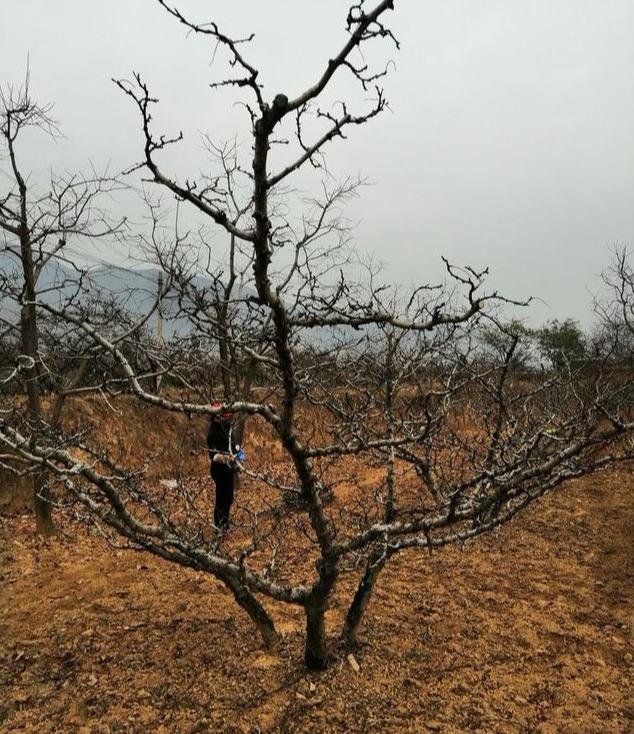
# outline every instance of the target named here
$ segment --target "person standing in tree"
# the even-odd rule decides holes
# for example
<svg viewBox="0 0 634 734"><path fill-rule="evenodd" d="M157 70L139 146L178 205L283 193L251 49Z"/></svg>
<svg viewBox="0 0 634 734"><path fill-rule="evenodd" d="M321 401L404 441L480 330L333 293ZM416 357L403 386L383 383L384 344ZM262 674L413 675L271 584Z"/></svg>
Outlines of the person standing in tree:
<svg viewBox="0 0 634 734"><path fill-rule="evenodd" d="M235 476L239 468L239 462L245 457L239 445L233 443L232 434L232 425L233 415L231 411L226 410L216 415L212 416L207 437L207 442L211 463L210 473L216 488L214 515L214 525L221 530L226 530L229 524L230 509L234 498L234 488ZM222 403L213 403L211 407L218 408L222 407Z"/></svg>

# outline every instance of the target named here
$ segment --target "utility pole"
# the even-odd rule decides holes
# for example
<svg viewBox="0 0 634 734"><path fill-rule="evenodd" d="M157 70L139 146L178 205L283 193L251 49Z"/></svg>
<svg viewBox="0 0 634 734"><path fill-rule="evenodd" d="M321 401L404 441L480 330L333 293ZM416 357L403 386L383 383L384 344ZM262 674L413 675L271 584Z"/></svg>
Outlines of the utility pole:
<svg viewBox="0 0 634 734"><path fill-rule="evenodd" d="M163 272L159 269L157 280L157 310L156 333L157 344L160 350L164 345L163 320L162 302L163 290ZM163 376L161 374L157 374L155 378L155 388L157 393L159 392L161 385Z"/></svg>
<svg viewBox="0 0 634 734"><path fill-rule="evenodd" d="M157 318L157 341L160 347L164 345L163 322L162 302L163 280L163 275L162 271L158 271L158 281L157 286L158 290L157 301L158 299Z"/></svg>

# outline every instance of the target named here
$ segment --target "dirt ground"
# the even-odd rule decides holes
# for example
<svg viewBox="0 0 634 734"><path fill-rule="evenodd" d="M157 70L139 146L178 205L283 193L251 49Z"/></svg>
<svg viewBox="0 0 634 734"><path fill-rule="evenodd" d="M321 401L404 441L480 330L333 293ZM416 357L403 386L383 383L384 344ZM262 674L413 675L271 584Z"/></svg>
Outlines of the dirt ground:
<svg viewBox="0 0 634 734"><path fill-rule="evenodd" d="M332 664L324 674L307 673L302 666L302 619L298 610L271 606L283 638L276 653L264 653L247 618L213 579L134 552L112 550L96 533L78 532L64 521L59 535L48 542L34 537L29 515L7 510L0 521L2 563L0 574L0 726L2 732L154 733L235 732L529 732L583 734L634 731L633 641L634 547L633 474L621 469L566 485L499 532L465 547L429 554L401 554L383 574L365 622L365 646L356 656L361 670L355 672L334 643ZM344 581L329 615L329 630L336 635L351 587Z"/></svg>

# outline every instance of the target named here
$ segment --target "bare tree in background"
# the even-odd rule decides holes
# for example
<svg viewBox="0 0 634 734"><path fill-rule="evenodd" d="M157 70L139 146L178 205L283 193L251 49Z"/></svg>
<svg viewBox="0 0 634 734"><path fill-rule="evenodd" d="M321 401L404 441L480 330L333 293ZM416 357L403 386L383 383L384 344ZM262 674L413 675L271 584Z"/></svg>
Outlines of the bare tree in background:
<svg viewBox="0 0 634 734"><path fill-rule="evenodd" d="M634 351L634 271L632 267L630 252L626 246L615 248L610 266L603 271L602 278L608 296L595 299L595 311L598 317L599 325L595 335L593 348L597 355L605 355L625 368L632 366L631 361Z"/></svg>
<svg viewBox="0 0 634 734"><path fill-rule="evenodd" d="M31 127L53 139L60 134L51 114L52 105L41 105L32 98L29 87L30 77L28 68L23 85L0 90L0 151L8 165L9 187L0 192L0 229L2 233L0 244L0 296L4 310L0 322L5 336L19 340L19 355L16 366L7 366L10 375L22 378L27 400L27 432L34 444L45 428L54 430L59 425L64 399L80 382L88 363L87 359L80 359L66 372L48 412L42 404L43 383L50 374L42 360L41 339L42 318L36 307L37 299L60 297L69 305L82 287L86 273L66 257L66 245L70 239L79 237L98 238L113 235L122 224L112 225L98 208L98 199L120 185L107 176L51 176L49 186L42 192L20 165L20 142L26 130ZM51 514L50 491L44 466L34 472L33 500L38 531L47 535L55 529ZM69 264L67 269L58 269L60 263Z"/></svg>
<svg viewBox="0 0 634 734"><path fill-rule="evenodd" d="M198 286L186 262L191 242L186 232L165 240L156 228L148 243L174 284L178 309L196 326L196 334L176 341L154 357L176 390L159 395L148 388L130 358L127 331L105 332L75 307L57 307L38 300L37 307L62 323L74 326L117 363L121 379L140 401L169 411L209 417L228 408L251 421L268 446L246 465L233 527L227 535L210 529L208 499L194 480L168 492L113 462L95 445L89 462L72 442L33 441L7 419L0 419L0 441L23 460L51 472L112 538L126 538L130 546L215 576L229 588L269 645L276 641L275 625L262 597L301 607L306 619L305 662L311 668L324 668L328 658L325 614L340 578L353 573L357 584L346 611L341 637L348 647L358 644L358 631L381 570L391 558L406 549L434 550L451 543L463 543L502 525L563 481L633 457L629 371L611 370L604 360L591 369L528 371L517 357L518 336L498 315L507 300L486 289L486 272L446 264L447 285L421 287L406 295L383 282L380 271L356 261L340 219L347 196L354 194L356 182L336 183L325 174L322 192L297 219L282 205L290 178L303 167L323 173L327 144L380 114L387 105L380 84L386 68L373 71L360 60L360 49L382 41L398 45L385 20L394 3L354 4L347 14L348 38L309 87L294 96L265 97L258 71L245 57L245 42L226 36L216 24L193 24L175 8L160 0L159 4L189 30L226 52L233 75L211 86L232 86L247 92L253 146L251 162L238 168L248 183L241 201L228 193L226 164L204 180L180 182L160 168L160 151L178 140L153 131L151 110L156 102L140 75L118 85L139 110L144 143L142 169L154 183L203 215L230 242L222 265L212 244L208 285ZM350 74L373 99L360 111L325 100L332 78ZM210 344L224 343L220 380L203 388L196 380L195 363ZM289 129L294 132L296 156L272 165L272 145ZM203 390L223 391L223 407L212 407ZM498 335L494 359L485 347L493 329Z"/></svg>

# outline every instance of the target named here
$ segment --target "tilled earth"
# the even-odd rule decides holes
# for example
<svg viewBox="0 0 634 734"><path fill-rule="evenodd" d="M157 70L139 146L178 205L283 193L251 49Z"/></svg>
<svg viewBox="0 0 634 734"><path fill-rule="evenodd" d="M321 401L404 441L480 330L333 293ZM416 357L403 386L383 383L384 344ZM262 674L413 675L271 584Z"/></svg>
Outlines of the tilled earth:
<svg viewBox="0 0 634 734"><path fill-rule="evenodd" d="M152 733L239 732L479 732L601 734L634 732L633 638L634 554L634 475L622 468L592 478L570 482L496 533L464 547L433 553L401 553L382 574L364 624L364 645L356 655L360 669L356 673L335 641L353 579L343 579L328 617L333 656L327 672L307 673L302 665L303 620L299 610L269 603L283 638L274 653L263 652L248 620L216 581L202 574L184 570L148 556L110 548L96 532L80 531L62 519L61 533L48 542L34 537L31 517L14 512L0 519L0 730L4 732Z"/></svg>

